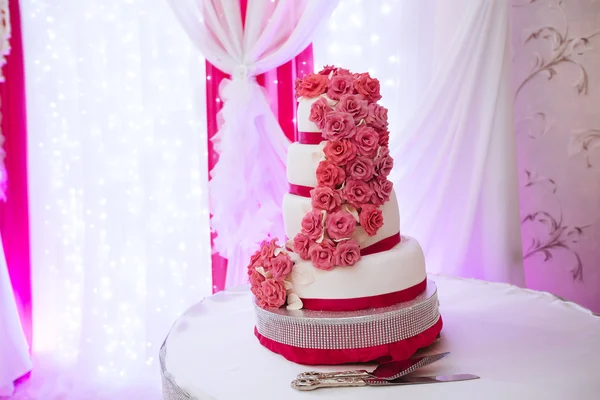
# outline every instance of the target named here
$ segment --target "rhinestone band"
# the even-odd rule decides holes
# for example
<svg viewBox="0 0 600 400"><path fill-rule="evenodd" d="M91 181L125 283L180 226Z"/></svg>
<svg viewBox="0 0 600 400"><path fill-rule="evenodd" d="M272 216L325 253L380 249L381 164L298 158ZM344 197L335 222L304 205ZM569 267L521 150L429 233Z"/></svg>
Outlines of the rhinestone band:
<svg viewBox="0 0 600 400"><path fill-rule="evenodd" d="M434 281L428 281L426 290L413 300L388 307L347 312L326 312L306 310L290 311L285 309L265 310L255 305L257 330L263 336L274 341L295 347L311 349L353 349L377 346L400 341L416 335L428 329L438 321L439 316L437 290Z"/></svg>

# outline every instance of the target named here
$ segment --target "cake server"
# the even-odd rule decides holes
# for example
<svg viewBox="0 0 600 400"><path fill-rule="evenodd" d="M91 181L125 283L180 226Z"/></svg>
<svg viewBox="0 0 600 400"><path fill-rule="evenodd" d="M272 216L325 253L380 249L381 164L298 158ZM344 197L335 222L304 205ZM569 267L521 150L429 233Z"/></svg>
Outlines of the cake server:
<svg viewBox="0 0 600 400"><path fill-rule="evenodd" d="M448 352L436 354L387 363L381 364L372 372L364 370L357 370L334 372L319 372L315 371L305 372L298 375L296 379L319 379L317 380L340 378L355 377L363 379L373 379L392 380L397 379L414 371L425 366L440 360L451 354Z"/></svg>
<svg viewBox="0 0 600 400"><path fill-rule="evenodd" d="M404 377L394 380L373 379L373 378L364 379L359 377L349 377L321 379L297 379L291 382L292 388L301 391L308 391L323 388L361 387L366 386L393 386L452 382L479 379L479 376L471 374L456 374L454 375L426 376L414 377Z"/></svg>

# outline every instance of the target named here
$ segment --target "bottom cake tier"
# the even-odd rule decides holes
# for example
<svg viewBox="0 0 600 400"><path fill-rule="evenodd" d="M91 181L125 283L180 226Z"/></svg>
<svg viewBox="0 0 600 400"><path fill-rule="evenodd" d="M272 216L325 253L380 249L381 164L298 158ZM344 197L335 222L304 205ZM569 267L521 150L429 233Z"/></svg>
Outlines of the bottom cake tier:
<svg viewBox="0 0 600 400"><path fill-rule="evenodd" d="M442 328L436 284L428 279L427 289L413 300L387 307L354 311L332 312L305 310L292 311L283 309L273 310L265 310L255 304L256 320L255 334L263 346L293 362L309 365L327 365L369 362L385 362L407 359L421 348L431 345L437 338Z"/></svg>

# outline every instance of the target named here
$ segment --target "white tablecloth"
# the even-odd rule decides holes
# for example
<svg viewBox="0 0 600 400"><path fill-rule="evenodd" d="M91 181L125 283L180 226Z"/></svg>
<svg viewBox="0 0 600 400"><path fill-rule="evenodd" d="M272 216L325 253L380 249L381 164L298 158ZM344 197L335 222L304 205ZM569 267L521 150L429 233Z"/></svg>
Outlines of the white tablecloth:
<svg viewBox="0 0 600 400"><path fill-rule="evenodd" d="M321 389L313 392L297 392L290 388L290 382L298 373L308 370L339 370L340 367L310 367L294 364L260 346L253 334L254 318L249 291L245 288L219 293L194 306L176 322L165 343L165 367L175 384L196 399L262 399L300 399L319 398L352 400L357 399L393 399L496 400L533 400L600 399L600 317L572 303L563 301L549 294L522 289L506 284L496 284L480 281L433 276L439 291L441 311L444 321L441 340L422 354L449 351L451 356L419 371L419 375L465 373L481 375L479 380L439 384L376 388Z"/></svg>
<svg viewBox="0 0 600 400"><path fill-rule="evenodd" d="M31 370L31 362L28 350L28 346L21 325L16 306L3 250L1 238L0 239L0 396L10 396L13 392L13 382Z"/></svg>

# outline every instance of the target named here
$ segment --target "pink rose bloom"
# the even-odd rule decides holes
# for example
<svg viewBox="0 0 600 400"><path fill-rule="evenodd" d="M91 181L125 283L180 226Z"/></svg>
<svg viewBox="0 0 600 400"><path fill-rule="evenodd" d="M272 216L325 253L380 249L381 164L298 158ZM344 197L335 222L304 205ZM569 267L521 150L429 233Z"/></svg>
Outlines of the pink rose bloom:
<svg viewBox="0 0 600 400"><path fill-rule="evenodd" d="M354 88L357 93L362 96L370 103L376 102L377 100L381 99L380 90L380 84L378 80L370 77L369 73L363 73L358 76L354 83Z"/></svg>
<svg viewBox="0 0 600 400"><path fill-rule="evenodd" d="M371 103L368 107L369 112L365 120L368 125L378 130L382 130L387 128L388 124L388 117L387 115L388 111L386 108L375 103Z"/></svg>
<svg viewBox="0 0 600 400"><path fill-rule="evenodd" d="M347 94L341 97L339 102L335 106L336 111L350 114L357 123L362 119L367 117L368 113L368 105L367 101L362 99L359 95Z"/></svg>
<svg viewBox="0 0 600 400"><path fill-rule="evenodd" d="M351 114L335 111L334 111L328 113L325 117L325 123L323 129L323 137L331 141L344 139L347 138L351 138L356 132L356 127Z"/></svg>
<svg viewBox="0 0 600 400"><path fill-rule="evenodd" d="M341 205L342 201L341 197L339 192L331 188L327 187L317 187L311 191L311 201L312 207L318 210L324 210L328 212L334 211Z"/></svg>
<svg viewBox="0 0 600 400"><path fill-rule="evenodd" d="M369 127L365 125L360 125L362 126L357 127L357 131L352 141L356 146L359 154L364 156L373 157L377 152L379 145L379 135L374 129Z"/></svg>
<svg viewBox="0 0 600 400"><path fill-rule="evenodd" d="M262 282L258 298L259 302L259 306L263 308L278 308L284 305L286 300L286 290L283 284L273 279L268 279Z"/></svg>
<svg viewBox="0 0 600 400"><path fill-rule="evenodd" d="M357 157L346 165L346 174L353 179L367 181L373 177L375 173L375 166L373 160L370 158L362 156Z"/></svg>
<svg viewBox="0 0 600 400"><path fill-rule="evenodd" d="M328 160L336 165L341 166L345 165L349 161L353 160L357 155L357 148L352 142L345 140L339 141L331 141L327 142L324 148L324 154Z"/></svg>
<svg viewBox="0 0 600 400"><path fill-rule="evenodd" d="M271 261L271 266L270 270L274 279L279 281L283 280L288 277L289 274L291 274L293 266L294 265L289 255L286 253L281 252L275 257Z"/></svg>
<svg viewBox="0 0 600 400"><path fill-rule="evenodd" d="M347 212L343 211L338 211L327 215L326 224L326 229L328 234L330 238L337 240L350 238L354 231L356 227L356 221L353 215Z"/></svg>
<svg viewBox="0 0 600 400"><path fill-rule="evenodd" d="M381 227L382 227L384 222L383 219L382 211L375 206L371 204L365 204L362 208L359 217L361 225L369 236L374 236Z"/></svg>
<svg viewBox="0 0 600 400"><path fill-rule="evenodd" d="M330 73L336 71L336 67L331 65L326 65L322 70L317 73L321 75L329 76Z"/></svg>
<svg viewBox="0 0 600 400"><path fill-rule="evenodd" d="M383 147L378 156L375 160L375 170L377 174L381 176L386 177L390 174L393 168L394 162L393 164L393 159L389 154L389 150Z"/></svg>
<svg viewBox="0 0 600 400"><path fill-rule="evenodd" d="M319 129L323 129L325 125L325 118L327 114L333 110L329 105L327 101L324 97L320 97L319 99L312 103L309 117L309 121L313 122Z"/></svg>
<svg viewBox="0 0 600 400"><path fill-rule="evenodd" d="M337 68L335 72L333 73L336 75L346 76L350 76L354 78L354 74L353 74L347 69L341 68Z"/></svg>
<svg viewBox="0 0 600 400"><path fill-rule="evenodd" d="M249 270L249 281L251 285L251 291L254 295L258 297L259 296L260 288L262 284L266 279L262 274L253 269L254 270Z"/></svg>
<svg viewBox="0 0 600 400"><path fill-rule="evenodd" d="M361 258L360 253L360 248L355 240L352 239L339 243L336 249L334 254L335 264L339 266L352 266L356 264Z"/></svg>
<svg viewBox="0 0 600 400"><path fill-rule="evenodd" d="M313 266L320 269L325 270L330 270L334 268L335 264L334 255L335 247L332 241L327 239L320 243L316 243L312 245L309 251L309 255L311 259Z"/></svg>
<svg viewBox="0 0 600 400"><path fill-rule="evenodd" d="M311 74L301 78L297 79L295 83L296 97L304 97L311 98L316 97L326 92L329 84L329 80L327 76L316 74Z"/></svg>
<svg viewBox="0 0 600 400"><path fill-rule="evenodd" d="M312 240L317 240L322 236L323 232L323 216L321 212L317 210L312 210L303 217L301 224L302 229L302 233Z"/></svg>
<svg viewBox="0 0 600 400"><path fill-rule="evenodd" d="M264 241L261 243L260 254L264 265L261 265L267 270L270 265L270 260L274 255L274 250L280 247L277 243L278 239L274 237L270 242Z"/></svg>
<svg viewBox="0 0 600 400"><path fill-rule="evenodd" d="M329 86L327 91L327 95L330 99L334 100L338 100L344 95L353 93L353 79L352 75L348 75L341 72L346 70L338 69L334 75L329 83Z"/></svg>
<svg viewBox="0 0 600 400"><path fill-rule="evenodd" d="M294 238L293 245L293 249L295 253L299 255L301 259L305 260L309 260L309 251L310 247L315 243L309 239L308 236L302 233L298 233Z"/></svg>
<svg viewBox="0 0 600 400"><path fill-rule="evenodd" d="M251 256L251 257L249 265L247 266L249 275L254 271L256 266L261 266L263 262L263 258L261 256L261 252L260 250L256 252Z"/></svg>
<svg viewBox="0 0 600 400"><path fill-rule="evenodd" d="M348 179L345 186L343 190L344 197L347 202L356 207L359 208L365 203L366 203L372 198L373 192L368 183L362 180Z"/></svg>
<svg viewBox="0 0 600 400"><path fill-rule="evenodd" d="M379 131L379 141L378 139L379 146L386 147L390 146L389 145L389 131L386 129L384 130Z"/></svg>
<svg viewBox="0 0 600 400"><path fill-rule="evenodd" d="M343 183L346 177L344 169L340 168L330 161L324 160L319 163L316 173L317 178L318 186L325 186L335 188Z"/></svg>
<svg viewBox="0 0 600 400"><path fill-rule="evenodd" d="M373 195L371 200L373 204L379 206L383 204L388 201L391 195L393 188L393 183L384 177L383 176L379 176L369 182L370 186L373 190Z"/></svg>

